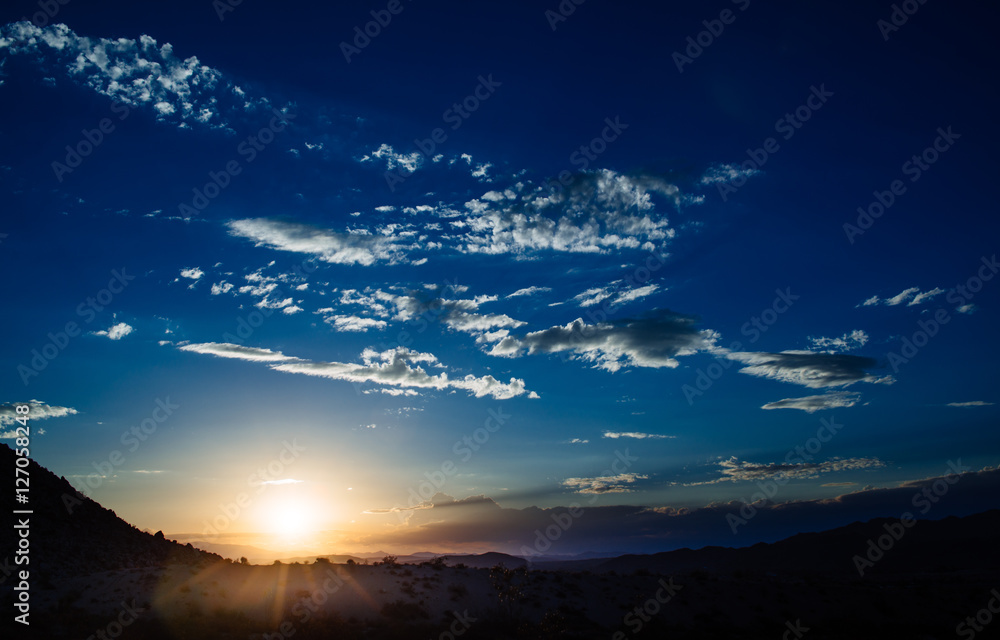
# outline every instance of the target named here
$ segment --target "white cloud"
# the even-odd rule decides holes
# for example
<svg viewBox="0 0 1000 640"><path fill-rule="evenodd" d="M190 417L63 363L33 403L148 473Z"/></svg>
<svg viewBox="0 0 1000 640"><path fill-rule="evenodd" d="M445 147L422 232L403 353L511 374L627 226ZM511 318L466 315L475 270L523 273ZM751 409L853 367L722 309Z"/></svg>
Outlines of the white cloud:
<svg viewBox="0 0 1000 640"><path fill-rule="evenodd" d="M466 203L459 209L438 209L438 215L448 219L453 228L460 232L458 250L467 253L505 254L544 250L583 253L607 253L614 250L631 249L651 250L662 246L675 235L665 216L656 210L653 196L664 197L675 207L682 199L678 187L653 176L626 176L607 169L577 175L571 185L563 189L547 186L536 186L524 181L502 191L491 191Z"/></svg>
<svg viewBox="0 0 1000 640"><path fill-rule="evenodd" d="M218 295L222 294L227 293L234 288L234 285L225 281L218 283L214 283L211 288L211 295Z"/></svg>
<svg viewBox="0 0 1000 640"><path fill-rule="evenodd" d="M893 306L897 306L907 301L907 306L914 306L919 305L945 292L943 289L935 288L922 293L918 287L910 287L893 296L883 299L876 295L869 298L862 302L859 306L874 306L878 305Z"/></svg>
<svg viewBox="0 0 1000 640"><path fill-rule="evenodd" d="M334 315L324 319L324 321L332 325L337 331L348 332L365 332L372 328L380 330L387 326L387 321L350 315Z"/></svg>
<svg viewBox="0 0 1000 640"><path fill-rule="evenodd" d="M602 434L604 438L619 439L623 438L634 439L675 439L676 436L646 433L640 432L616 432L606 431Z"/></svg>
<svg viewBox="0 0 1000 640"><path fill-rule="evenodd" d="M17 406L25 404L29 405L30 409L27 415L29 422L34 421L62 417L77 414L77 410L72 408L59 406L52 406L38 400L31 400L26 403L11 403L0 405L0 426L11 426L17 424L16 420L23 415L17 413ZM0 438L10 438L15 436L4 432ZM11 430L10 434L15 433Z"/></svg>
<svg viewBox="0 0 1000 640"><path fill-rule="evenodd" d="M551 287L528 286L530 287L520 289L506 296L506 298L509 298L525 296L532 296L539 293L543 293L552 291Z"/></svg>
<svg viewBox="0 0 1000 640"><path fill-rule="evenodd" d="M96 336L106 337L112 340L119 340L133 332L134 328L123 321L112 326L106 330L103 330L92 332Z"/></svg>
<svg viewBox="0 0 1000 640"><path fill-rule="evenodd" d="M234 220L227 223L231 235L249 239L259 246L265 246L272 249L313 255L327 263L371 265L377 262L397 263L401 258L402 250L391 238L366 234L342 233L301 223L262 218Z"/></svg>
<svg viewBox="0 0 1000 640"><path fill-rule="evenodd" d="M580 307L588 307L603 303L606 300L611 299L607 306L616 307L645 297L659 290L659 285L651 284L639 287L629 288L624 280L616 280L602 287L594 287L580 293L572 298Z"/></svg>
<svg viewBox="0 0 1000 640"><path fill-rule="evenodd" d="M995 404L991 402L979 401L969 401L965 402L958 402L948 403L947 406L952 407L962 408L977 407L988 406L992 406Z"/></svg>
<svg viewBox="0 0 1000 640"><path fill-rule="evenodd" d="M571 444L584 444L589 443L589 440L587 439L573 438L573 439L566 441L566 443Z"/></svg>
<svg viewBox="0 0 1000 640"><path fill-rule="evenodd" d="M821 410L854 406L860 399L860 395L856 393L842 392L832 392L827 394L793 398L788 398L765 404L761 408L766 410L781 409L797 409L812 413Z"/></svg>
<svg viewBox="0 0 1000 640"><path fill-rule="evenodd" d="M859 330L854 330L838 338L829 338L825 337L815 338L810 338L812 348L834 351L848 351L862 347L869 341L869 337L866 332Z"/></svg>
<svg viewBox="0 0 1000 640"><path fill-rule="evenodd" d="M743 168L735 164L720 164L710 167L702 176L700 182L703 185L709 185L721 183L728 183L749 178L757 175L761 173L757 168Z"/></svg>
<svg viewBox="0 0 1000 640"><path fill-rule="evenodd" d="M199 280L204 274L204 273L201 269L197 267L191 268L185 268L180 271L180 276L186 278L191 279L195 281Z"/></svg>
<svg viewBox="0 0 1000 640"><path fill-rule="evenodd" d="M226 358L230 358L258 362L285 362L298 359L286 356L280 352L265 349L250 347L228 343L202 343L198 344L189 344L178 347L180 350Z"/></svg>
<svg viewBox="0 0 1000 640"><path fill-rule="evenodd" d="M490 376L477 377L470 374L460 378L451 378L444 372L434 375L429 374L420 365L442 366L433 354L417 352L401 347L382 352L369 349L362 351L362 363L320 362L286 356L280 352L226 343L186 344L179 349L197 353L267 363L273 370L358 383L371 383L393 387L434 389L438 390L457 389L468 391L477 397L490 396L496 399L506 399L529 393L525 387L523 380L512 378L506 384Z"/></svg>
<svg viewBox="0 0 1000 640"><path fill-rule="evenodd" d="M369 154L362 157L359 161L363 163L373 162L376 160L385 160L385 165L387 170L392 170L398 167L402 168L408 173L414 173L423 163L423 155L417 151L407 154L397 153L391 145L383 143L380 147Z"/></svg>
<svg viewBox="0 0 1000 640"><path fill-rule="evenodd" d="M159 45L155 39L145 35L136 40L124 38L111 39L80 36L62 23L39 28L25 20L0 27L0 50L6 49L9 53L28 57L46 73L62 73L98 93L130 107L149 106L159 119L171 122L183 127L194 125L229 128L229 120L249 111L270 106L266 100L248 100L243 92L225 79L222 73L203 64L194 56L183 59L175 57L171 43Z"/></svg>

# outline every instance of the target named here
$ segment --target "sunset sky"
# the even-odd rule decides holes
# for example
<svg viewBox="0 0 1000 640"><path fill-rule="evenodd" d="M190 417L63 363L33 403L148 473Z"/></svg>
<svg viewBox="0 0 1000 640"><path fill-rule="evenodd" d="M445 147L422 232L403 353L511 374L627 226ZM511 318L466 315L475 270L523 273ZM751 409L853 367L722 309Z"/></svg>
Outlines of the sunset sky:
<svg viewBox="0 0 1000 640"><path fill-rule="evenodd" d="M742 0L689 7L600 3L383 3L282 7L202 1L156 6L70 2L48 17L37 3L12 2L0 9L0 258L3 296L0 422L10 445L14 402L34 401L31 456L137 527L229 541L251 533L278 534L254 543L331 551L516 549L563 507L580 504L589 512L550 551L663 550L702 541L738 545L900 512L860 493L908 498L921 478L1000 465L997 316L997 54L987 9L975 3L925 3L896 28L891 2L813 7ZM783 479L774 501L802 501L802 515L732 531L725 518L775 476ZM983 491L937 505L927 518L998 507L995 474L983 473Z"/></svg>

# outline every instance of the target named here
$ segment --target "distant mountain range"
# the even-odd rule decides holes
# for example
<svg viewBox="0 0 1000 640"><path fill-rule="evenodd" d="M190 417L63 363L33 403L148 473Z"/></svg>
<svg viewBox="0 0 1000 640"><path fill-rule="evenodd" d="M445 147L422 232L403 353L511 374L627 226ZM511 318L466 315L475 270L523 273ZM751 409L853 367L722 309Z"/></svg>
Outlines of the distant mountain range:
<svg viewBox="0 0 1000 640"><path fill-rule="evenodd" d="M870 540L890 546L868 570L874 574L899 574L919 568L925 571L1000 570L1000 509L969 516L917 521L898 540L886 538L890 529L899 530L899 519L875 519L817 533L802 533L775 543L761 543L745 548L708 547L695 550L685 549L646 555L624 555L610 557L595 553L575 557L545 556L527 559L498 552L479 554L437 554L426 552L397 556L398 563L417 564L440 556L449 567L461 564L474 569L502 564L510 568L529 565L535 569L627 573L643 570L658 573L697 571L728 572L737 570L789 574L859 575L855 557L867 558ZM113 511L78 493L68 482L32 461L30 465L30 504L15 505L13 492L5 492L8 512L26 506L31 509L31 567L44 576L71 576L116 569L154 566L166 563L197 564L244 556L259 562L274 552L240 545L224 545L201 541L183 545L159 535L143 532L119 518ZM7 564L0 557L0 579L14 566L12 559L18 542L16 529L5 527L0 534ZM380 561L389 552L359 554L334 554L321 556L335 563ZM0 446L0 466L12 470L16 454L8 445ZM314 562L317 556L281 557L283 562Z"/></svg>

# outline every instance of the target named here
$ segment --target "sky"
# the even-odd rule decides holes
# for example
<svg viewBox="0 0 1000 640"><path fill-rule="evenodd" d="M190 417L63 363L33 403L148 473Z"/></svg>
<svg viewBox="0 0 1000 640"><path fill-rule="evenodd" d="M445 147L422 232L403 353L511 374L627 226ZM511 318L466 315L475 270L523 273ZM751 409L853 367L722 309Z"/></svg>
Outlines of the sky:
<svg viewBox="0 0 1000 640"><path fill-rule="evenodd" d="M746 0L679 6L587 2L381 3L289 7L255 2L88 3L10 2L0 9L0 258L3 294L0 429L13 447L15 403L31 402L31 456L136 526L193 540L240 541L289 550L508 551L559 553L661 550L712 543L740 546L911 509L932 518L996 508L1000 443L996 384L998 275L995 181L998 100L990 8L974 3L848 3L820 7ZM934 486L956 487L921 510L914 492Z"/></svg>

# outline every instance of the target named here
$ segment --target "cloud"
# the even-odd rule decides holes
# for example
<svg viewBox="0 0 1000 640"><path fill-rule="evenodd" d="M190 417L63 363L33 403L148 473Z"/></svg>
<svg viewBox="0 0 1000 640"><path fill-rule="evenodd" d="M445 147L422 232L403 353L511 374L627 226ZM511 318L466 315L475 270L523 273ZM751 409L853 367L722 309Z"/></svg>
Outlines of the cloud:
<svg viewBox="0 0 1000 640"><path fill-rule="evenodd" d="M195 281L199 280L205 273L198 267L193 268L185 268L180 271L180 276L186 278L191 279Z"/></svg>
<svg viewBox="0 0 1000 640"><path fill-rule="evenodd" d="M133 327L124 322L120 322L110 327L106 330L100 330L91 333L97 336L106 337L112 340L119 340L133 332Z"/></svg>
<svg viewBox="0 0 1000 640"><path fill-rule="evenodd" d="M705 185L710 185L722 183L728 183L749 178L757 175L761 173L757 168L743 168L735 164L719 164L711 167L703 174L700 180L700 184Z"/></svg>
<svg viewBox="0 0 1000 640"><path fill-rule="evenodd" d="M37 400L31 400L26 403L11 403L0 405L0 426L10 426L16 424L16 419L24 416L17 413L17 406L25 404L29 405L30 409L27 417L29 421L43 420L77 414L77 410L72 408L59 406L52 406ZM3 438L13 437L15 436L4 433Z"/></svg>
<svg viewBox="0 0 1000 640"><path fill-rule="evenodd" d="M812 348L833 351L848 351L862 347L869 341L869 337L866 332L859 330L854 330L838 338L830 338L824 337L814 338L810 338Z"/></svg>
<svg viewBox="0 0 1000 640"><path fill-rule="evenodd" d="M432 376L419 364L442 366L433 354L418 352L402 347L380 352L370 349L362 351L362 363L351 363L312 361L288 356L276 351L226 343L204 343L180 346L181 350L220 357L267 363L270 368L276 371L321 377L357 383L370 383L393 387L435 389L459 389L467 391L478 397L488 396L498 399L507 399L526 394L530 397L537 397L536 393L527 391L523 380L512 378L506 384L491 376L476 377L470 374L460 378L450 378L446 371Z"/></svg>
<svg viewBox="0 0 1000 640"><path fill-rule="evenodd" d="M595 367L614 372L624 367L674 368L678 366L677 357L693 354L698 351L712 349L719 334L709 330L700 330L695 327L696 318L664 310L656 310L643 317L589 325L579 318L563 326L557 326L520 336L508 336L497 342L489 353L496 356L517 357L524 354L571 352L579 359L595 363Z"/></svg>
<svg viewBox="0 0 1000 640"><path fill-rule="evenodd" d="M688 486L726 482L752 482L776 478L795 479L807 479L817 477L821 474L843 471L871 469L884 467L885 463L875 457L859 458L835 458L822 462L778 463L758 463L740 460L734 456L718 463L722 475L717 479L705 482L688 483Z"/></svg>
<svg viewBox="0 0 1000 640"><path fill-rule="evenodd" d="M249 347L228 343L203 343L199 344L189 344L178 347L180 350L219 357L237 359L254 362L283 362L299 359L286 356L280 352L259 348Z"/></svg>
<svg viewBox="0 0 1000 640"><path fill-rule="evenodd" d="M748 365L739 371L746 374L796 384L810 388L821 388L847 386L860 382L891 384L895 380L890 376L878 377L868 374L865 370L877 366L876 361L870 358L848 355L810 352L806 351L785 351L780 353L754 352L728 352L725 357Z"/></svg>
<svg viewBox="0 0 1000 640"><path fill-rule="evenodd" d="M612 476L604 476L589 478L566 478L561 484L577 493L585 494L628 493L633 491L633 485L637 480L648 479L648 476L631 473L624 473Z"/></svg>
<svg viewBox="0 0 1000 640"><path fill-rule="evenodd" d="M460 235L457 249L463 253L517 254L533 251L549 251L579 253L605 253L625 249L651 250L663 247L675 234L664 215L658 210L653 198L665 198L674 208L683 200L678 187L656 176L642 174L629 176L603 169L575 175L571 184L563 189L551 185L537 186L523 179L508 189L487 192L478 198L465 202L459 209L445 208L437 210Z"/></svg>
<svg viewBox="0 0 1000 640"><path fill-rule="evenodd" d="M673 439L677 436L656 434L652 434L640 432L616 432L606 431L602 434L604 438L618 439L622 438L641 439Z"/></svg>
<svg viewBox="0 0 1000 640"><path fill-rule="evenodd" d="M276 250L310 254L326 262L336 264L357 264L367 266L380 262L394 264L402 260L402 248L387 237L374 235L342 233L302 223L263 218L232 220L227 223L230 235L251 240L258 246L264 246Z"/></svg>
<svg viewBox="0 0 1000 640"><path fill-rule="evenodd" d="M242 114L270 106L266 100L250 100L242 90L225 79L222 73L201 63L197 57L177 58L170 43L161 44L145 34L137 40L122 38L112 39L81 36L62 23L39 28L25 20L0 27L0 50L28 57L47 74L63 74L101 95L131 107L148 106L159 120L174 123L181 127L198 126L229 128L230 121Z"/></svg>
<svg viewBox="0 0 1000 640"><path fill-rule="evenodd" d="M914 306L919 305L946 291L938 287L922 293L918 287L912 287L906 289L894 296L882 299L876 295L868 298L858 306L874 306L878 305L893 306L897 306L908 301L907 306Z"/></svg>
<svg viewBox="0 0 1000 640"><path fill-rule="evenodd" d="M552 291L551 287L528 286L530 287L520 289L506 296L506 298L511 298L525 296L532 296L539 293L543 293Z"/></svg>
<svg viewBox="0 0 1000 640"><path fill-rule="evenodd" d="M387 325L387 321L350 315L335 315L324 318L324 321L332 325L337 331L346 332L365 332L372 328L383 330Z"/></svg>
<svg viewBox="0 0 1000 640"><path fill-rule="evenodd" d="M218 283L213 283L211 289L211 295L219 295L227 293L233 289L235 285L225 281Z"/></svg>
<svg viewBox="0 0 1000 640"><path fill-rule="evenodd" d="M860 399L860 394L845 392L832 392L827 394L793 398L787 398L765 404L761 408L766 410L781 409L796 409L812 413L821 410L854 406Z"/></svg>
<svg viewBox="0 0 1000 640"><path fill-rule="evenodd" d="M374 162L377 160L384 160L386 169L392 170L398 167L405 170L408 173L414 173L423 163L423 155L419 152L415 151L408 154L401 154L396 152L391 145L383 143L379 148L360 158L359 162L363 163Z"/></svg>
<svg viewBox="0 0 1000 640"><path fill-rule="evenodd" d="M979 401L969 401L965 402L958 402L948 403L947 406L952 407L962 408L977 407L988 406L992 406L995 404L991 402Z"/></svg>
<svg viewBox="0 0 1000 640"><path fill-rule="evenodd" d="M425 291L412 291L405 295L399 295L379 290L367 291L362 295L350 289L350 295L342 295L341 302L368 306L369 301L378 301L373 308L388 316L387 304L391 304L395 309L394 319L401 322L427 323L438 321L453 330L473 334L483 335L490 330L516 328L526 324L507 315L494 313L488 314L478 313L480 305L497 300L497 296L477 296L471 299L455 299L445 298L430 294Z"/></svg>
<svg viewBox="0 0 1000 640"><path fill-rule="evenodd" d="M573 438L567 441L566 442L566 443L571 444L584 444L589 443L588 439Z"/></svg>

